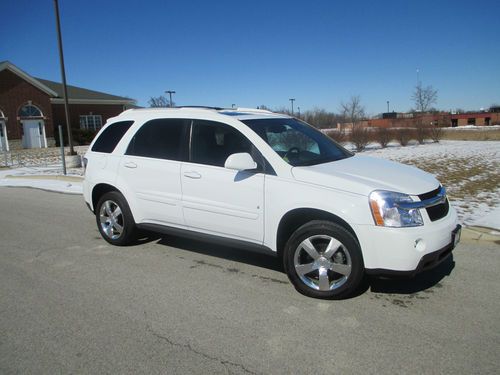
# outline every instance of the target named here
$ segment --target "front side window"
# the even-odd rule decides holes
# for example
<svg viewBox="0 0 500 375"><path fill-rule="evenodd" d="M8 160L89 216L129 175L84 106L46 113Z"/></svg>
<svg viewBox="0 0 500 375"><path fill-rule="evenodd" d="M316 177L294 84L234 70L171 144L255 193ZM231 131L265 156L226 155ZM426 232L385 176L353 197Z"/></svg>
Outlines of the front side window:
<svg viewBox="0 0 500 375"><path fill-rule="evenodd" d="M138 130L132 139L125 154L130 155L154 158L181 161L182 141L184 133L190 124L192 120L180 119L156 119L147 122Z"/></svg>
<svg viewBox="0 0 500 375"><path fill-rule="evenodd" d="M92 151L98 152L109 153L113 152L116 146L133 123L133 121L121 121L111 124L105 128L96 141L92 147Z"/></svg>
<svg viewBox="0 0 500 375"><path fill-rule="evenodd" d="M237 130L230 126L221 123L199 120L194 122L192 130L191 139L190 161L196 163L223 167L227 158L234 153L248 153L252 154L252 144L246 137Z"/></svg>
<svg viewBox="0 0 500 375"><path fill-rule="evenodd" d="M273 150L277 153L288 163L293 166L302 166L320 164L347 158L353 155L326 135L309 125L296 119L290 118L280 118L278 119L268 119L246 120L242 121L261 137L265 141L270 145Z"/></svg>
<svg viewBox="0 0 500 375"><path fill-rule="evenodd" d="M102 126L102 116L100 115L81 115L80 118L80 128L86 130L95 131L99 130Z"/></svg>

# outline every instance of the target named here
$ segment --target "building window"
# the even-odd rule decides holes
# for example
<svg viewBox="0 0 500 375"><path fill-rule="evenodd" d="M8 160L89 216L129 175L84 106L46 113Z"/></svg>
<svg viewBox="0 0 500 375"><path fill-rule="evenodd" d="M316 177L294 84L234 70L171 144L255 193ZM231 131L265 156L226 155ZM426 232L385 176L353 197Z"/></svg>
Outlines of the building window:
<svg viewBox="0 0 500 375"><path fill-rule="evenodd" d="M31 104L26 104L20 108L18 115L22 118L31 117L43 117L43 115L40 109L35 106Z"/></svg>
<svg viewBox="0 0 500 375"><path fill-rule="evenodd" d="M80 128L83 129L88 130L95 131L99 130L102 126L102 116L100 115L81 115L80 118Z"/></svg>
<svg viewBox="0 0 500 375"><path fill-rule="evenodd" d="M474 118L468 118L467 123L469 125L475 125L476 123L476 119Z"/></svg>

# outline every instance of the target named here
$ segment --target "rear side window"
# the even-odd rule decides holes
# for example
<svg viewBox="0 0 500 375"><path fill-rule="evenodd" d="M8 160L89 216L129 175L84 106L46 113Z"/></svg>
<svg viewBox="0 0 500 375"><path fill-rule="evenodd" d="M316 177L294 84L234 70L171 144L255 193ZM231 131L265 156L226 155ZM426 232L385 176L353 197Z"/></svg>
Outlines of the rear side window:
<svg viewBox="0 0 500 375"><path fill-rule="evenodd" d="M155 119L144 124L136 133L132 139L125 154L129 155L180 161L182 157L181 153L183 149L182 142L185 131L190 124L192 120L182 119Z"/></svg>
<svg viewBox="0 0 500 375"><path fill-rule="evenodd" d="M97 152L109 153L113 152L116 146L127 131L133 123L133 121L120 121L122 122L117 122L110 125L101 133L99 137L95 142L91 150Z"/></svg>

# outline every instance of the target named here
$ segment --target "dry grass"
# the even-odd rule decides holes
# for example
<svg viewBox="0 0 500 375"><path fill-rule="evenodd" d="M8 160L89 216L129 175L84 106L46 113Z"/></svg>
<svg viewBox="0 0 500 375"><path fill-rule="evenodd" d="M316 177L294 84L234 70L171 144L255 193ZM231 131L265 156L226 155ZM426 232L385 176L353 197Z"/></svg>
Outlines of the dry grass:
<svg viewBox="0 0 500 375"><path fill-rule="evenodd" d="M500 129L497 128L493 129L481 128L481 130L469 129L462 129L458 130L454 129L449 129L443 128L442 139L447 140L453 140L476 141L493 141L491 140L500 141Z"/></svg>
<svg viewBox="0 0 500 375"><path fill-rule="evenodd" d="M430 158L423 157L416 159L400 160L404 163L415 166L436 176L447 189L450 199L459 210L460 216L467 212L471 212L485 206L491 207L500 205L500 163L496 160L488 160L483 157L463 157L451 156L443 160L437 160Z"/></svg>

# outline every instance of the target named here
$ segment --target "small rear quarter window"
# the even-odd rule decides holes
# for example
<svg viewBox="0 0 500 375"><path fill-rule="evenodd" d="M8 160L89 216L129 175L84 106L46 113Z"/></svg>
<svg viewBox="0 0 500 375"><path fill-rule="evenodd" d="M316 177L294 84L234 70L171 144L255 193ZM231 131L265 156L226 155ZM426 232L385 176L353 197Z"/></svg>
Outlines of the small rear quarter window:
<svg viewBox="0 0 500 375"><path fill-rule="evenodd" d="M131 126L133 123L133 121L119 121L121 122L116 122L106 127L95 142L91 150L95 152L109 153L113 152L113 151L123 136Z"/></svg>

